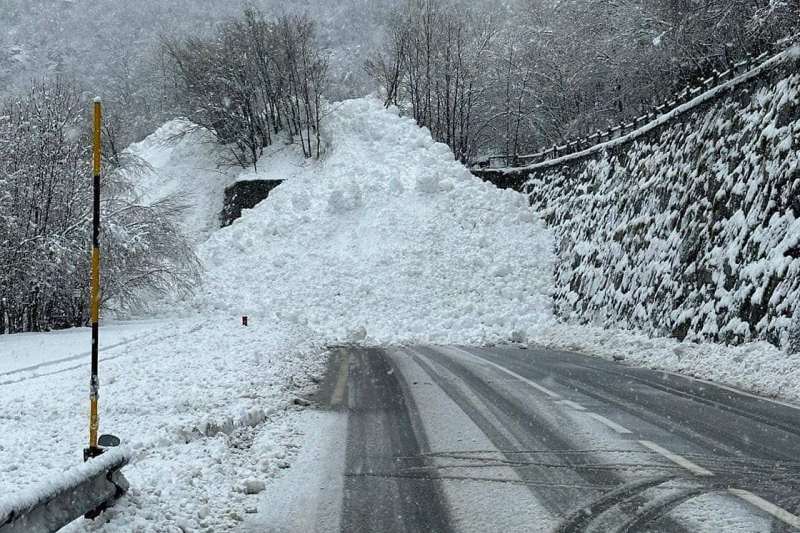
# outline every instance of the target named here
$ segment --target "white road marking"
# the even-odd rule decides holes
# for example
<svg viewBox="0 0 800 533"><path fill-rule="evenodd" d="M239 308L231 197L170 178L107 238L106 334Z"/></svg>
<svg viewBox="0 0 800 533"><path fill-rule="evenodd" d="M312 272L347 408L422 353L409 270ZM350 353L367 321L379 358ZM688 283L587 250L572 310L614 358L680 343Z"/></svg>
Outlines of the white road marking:
<svg viewBox="0 0 800 533"><path fill-rule="evenodd" d="M674 463L699 476L713 476L714 474L708 470L698 465L679 455L675 454L656 444L650 441L640 440L639 443L643 446L661 455Z"/></svg>
<svg viewBox="0 0 800 533"><path fill-rule="evenodd" d="M764 511L776 518L789 525L796 528L800 528L800 517L797 516L746 490L734 489L728 489L730 493L735 495Z"/></svg>
<svg viewBox="0 0 800 533"><path fill-rule="evenodd" d="M744 500L781 521L795 528L800 528L800 518L780 507L746 490L734 489L727 489L730 493ZM500 365L459 348L449 347L452 351L457 351L491 366L502 372L523 382L565 405L573 409L586 412L586 408L579 404L570 400L562 399L560 395ZM681 456L666 449L651 441L639 440L641 445L661 455L670 461L698 476L714 476L714 473ZM775 400L758 396L720 384L672 372L666 373L703 383L738 394L800 410L798 406ZM630 430L597 413L587 412L587 415L609 427L620 434L632 434Z"/></svg>
<svg viewBox="0 0 800 533"><path fill-rule="evenodd" d="M620 434L632 434L632 432L623 426L599 414L590 412L586 414L591 417L607 426L616 432Z"/></svg>
<svg viewBox="0 0 800 533"><path fill-rule="evenodd" d="M447 347L452 351L457 351L486 364L490 365L504 373L517 379L525 383L553 399L561 399L560 395L504 367L486 359L475 355L465 350L455 347Z"/></svg>
<svg viewBox="0 0 800 533"><path fill-rule="evenodd" d="M561 400L560 403L568 406L575 410L582 411L586 411L586 408L579 404L570 400Z"/></svg>
<svg viewBox="0 0 800 533"><path fill-rule="evenodd" d="M541 531L554 531L560 521L525 485L518 472L510 466L505 464L475 466L477 461L467 458L477 450L490 457L502 457L502 453L464 409L471 408L485 416L490 416L490 409L473 393L466 392L464 408L438 386L410 386L411 399L416 407L422 431L427 439L427 453L434 454L430 458L436 468L455 467L463 479L441 480L440 485L454 524L460 525L457 529L472 532L497 530L497 516L504 517L502 530L510 532L528 532L535 523ZM465 392L470 390L466 382L430 357L410 348L393 348L386 351L407 383L425 383L433 380L429 370L454 383ZM496 480L491 489L492 497L487 497L487 481L478 481L481 477ZM463 459L448 458L453 454L465 454ZM503 424L497 423L499 429Z"/></svg>

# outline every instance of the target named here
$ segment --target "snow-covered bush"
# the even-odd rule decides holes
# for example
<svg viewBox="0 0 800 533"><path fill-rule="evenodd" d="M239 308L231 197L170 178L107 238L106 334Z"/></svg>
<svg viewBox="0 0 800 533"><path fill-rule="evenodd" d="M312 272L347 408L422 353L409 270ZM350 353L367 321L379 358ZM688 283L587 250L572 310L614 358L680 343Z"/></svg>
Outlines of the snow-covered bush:
<svg viewBox="0 0 800 533"><path fill-rule="evenodd" d="M647 136L603 154L537 169L532 176L532 201L559 235L556 302L557 310L565 318L613 326L640 329L651 333L735 343L759 339L787 348L793 307L800 297L800 197L800 76L792 59L791 68L777 70L675 120Z"/></svg>

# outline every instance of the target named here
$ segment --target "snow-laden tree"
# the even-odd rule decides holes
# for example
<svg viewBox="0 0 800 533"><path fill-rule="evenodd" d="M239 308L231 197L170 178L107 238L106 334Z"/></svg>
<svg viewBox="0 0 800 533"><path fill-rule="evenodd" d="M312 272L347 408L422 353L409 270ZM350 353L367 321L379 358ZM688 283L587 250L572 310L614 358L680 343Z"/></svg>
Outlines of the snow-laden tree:
<svg viewBox="0 0 800 533"><path fill-rule="evenodd" d="M462 83L472 72L466 102L475 102L469 114L470 152L517 153L542 148L632 120L694 83L728 69L731 63L770 49L777 40L800 31L799 3L782 0L528 0L526 9L485 9L474 1L467 7L456 0L408 0L386 18L387 35L384 47L370 56L365 68L378 83L388 103L405 105L420 124L430 127L437 139L450 144L458 158L464 153L459 136L444 135L436 120L449 109L441 104L453 82ZM462 49L479 51L468 56L473 63L466 69L447 52L459 48L459 33L452 27L462 28L468 36ZM488 26L491 39L482 42Z"/></svg>
<svg viewBox="0 0 800 533"><path fill-rule="evenodd" d="M405 6L391 17L389 24L389 45L384 51L374 54L366 64L367 69L384 88L387 105L394 104L408 105L410 113L420 125L428 127L436 140L448 144L459 160L465 161L475 155L481 142L477 135L480 114L487 111L490 104L487 80L484 76L490 50L497 32L494 20L452 2L432 0L409 0Z"/></svg>
<svg viewBox="0 0 800 533"><path fill-rule="evenodd" d="M569 137L575 137L596 129L604 129L635 117L683 89L686 85L727 69L732 62L746 58L747 54L767 50L780 38L800 31L797 2L774 0L563 0L549 2L530 0L528 14L520 26L532 35L523 41L534 70L534 83L540 96L538 121L544 142L560 142Z"/></svg>
<svg viewBox="0 0 800 533"><path fill-rule="evenodd" d="M88 104L76 85L57 79L50 82L36 82L26 94L0 103L0 307L0 332L28 331L84 323L87 317L90 235L92 213L91 156ZM107 152L102 186L103 303L107 309L137 307L155 293L188 291L197 278L197 263L190 248L177 229L176 222L181 207L169 200L153 205L142 205L133 193L130 184L134 162ZM105 147L113 146L113 139L105 135Z"/></svg>

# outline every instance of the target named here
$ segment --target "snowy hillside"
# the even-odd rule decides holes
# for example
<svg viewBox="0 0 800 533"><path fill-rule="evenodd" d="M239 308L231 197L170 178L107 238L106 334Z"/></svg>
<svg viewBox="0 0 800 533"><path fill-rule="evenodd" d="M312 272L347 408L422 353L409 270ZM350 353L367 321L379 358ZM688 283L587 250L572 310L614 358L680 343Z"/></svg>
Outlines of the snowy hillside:
<svg viewBox="0 0 800 533"><path fill-rule="evenodd" d="M176 119L165 124L141 142L132 144L127 151L145 162L150 168L136 175L135 180L137 192L144 203L151 203L173 195L187 208L182 215L183 230L193 243L199 244L220 226L218 216L222 209L224 188L235 178L235 170L223 165L224 148L217 145L212 134L181 119Z"/></svg>
<svg viewBox="0 0 800 533"><path fill-rule="evenodd" d="M526 329L551 321L552 239L521 194L500 190L473 177L463 166L454 161L449 147L433 142L427 130L417 127L413 120L384 109L377 100L359 99L335 104L323 127L328 150L321 162L304 168L272 192L269 198L228 228L214 234L200 251L209 272L201 301L211 312L254 315L256 320L271 322L277 317L306 326L333 341L363 341L369 343L438 342L480 343L520 337ZM269 168L268 159L259 166Z"/></svg>

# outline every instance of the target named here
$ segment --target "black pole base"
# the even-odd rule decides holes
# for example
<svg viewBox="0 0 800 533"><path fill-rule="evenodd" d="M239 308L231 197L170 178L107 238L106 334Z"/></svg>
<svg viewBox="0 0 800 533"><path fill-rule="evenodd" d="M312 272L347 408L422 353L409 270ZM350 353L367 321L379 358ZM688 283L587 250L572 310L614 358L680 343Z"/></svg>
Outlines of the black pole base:
<svg viewBox="0 0 800 533"><path fill-rule="evenodd" d="M105 451L104 448L98 447L88 447L83 449L83 454L84 462L88 461L89 459L97 457L101 455Z"/></svg>

